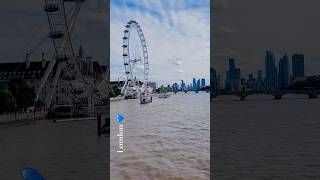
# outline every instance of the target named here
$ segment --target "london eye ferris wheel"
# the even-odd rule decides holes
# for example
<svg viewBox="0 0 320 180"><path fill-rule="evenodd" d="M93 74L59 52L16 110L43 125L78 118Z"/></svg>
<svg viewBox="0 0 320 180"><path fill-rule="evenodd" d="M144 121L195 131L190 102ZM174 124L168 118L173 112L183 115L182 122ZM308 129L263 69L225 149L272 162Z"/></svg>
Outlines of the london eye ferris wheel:
<svg viewBox="0 0 320 180"><path fill-rule="evenodd" d="M142 30L139 24L136 21L132 20L126 24L124 32L122 48L123 48L123 62L126 78L126 79L122 88L121 93L126 98L136 98L140 92L147 91L148 86L149 66L148 53L147 49L146 40Z"/></svg>
<svg viewBox="0 0 320 180"><path fill-rule="evenodd" d="M44 100L46 107L50 107L52 103L52 97L56 88L58 81L63 81L66 90L75 103L86 99L88 107L94 105L95 101L97 102L108 97L108 93L106 79L104 76L99 81L93 80L95 79L85 77L80 68L79 61L79 57L76 56L72 41L72 35L75 30L76 23L80 12L81 7L85 0L45 0L44 10L46 13L49 25L49 30L48 36L51 40L54 48L54 53L44 74L39 85L39 87L36 93L36 102L40 97L40 95L46 83L50 83L50 91L46 96Z"/></svg>

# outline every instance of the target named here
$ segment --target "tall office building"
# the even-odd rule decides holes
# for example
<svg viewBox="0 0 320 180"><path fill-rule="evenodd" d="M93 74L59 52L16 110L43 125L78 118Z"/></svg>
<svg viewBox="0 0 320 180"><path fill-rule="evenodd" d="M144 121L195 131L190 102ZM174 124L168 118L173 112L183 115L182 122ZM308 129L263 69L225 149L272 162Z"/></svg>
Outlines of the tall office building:
<svg viewBox="0 0 320 180"><path fill-rule="evenodd" d="M185 85L184 80L181 80L180 90L183 91L185 90Z"/></svg>
<svg viewBox="0 0 320 180"><path fill-rule="evenodd" d="M256 83L256 90L260 92L261 91L263 90L263 81L262 72L263 74L262 70L258 70L257 72Z"/></svg>
<svg viewBox="0 0 320 180"><path fill-rule="evenodd" d="M256 80L251 72L248 77L247 84L247 88L251 89L255 89L256 81Z"/></svg>
<svg viewBox="0 0 320 180"><path fill-rule="evenodd" d="M230 58L229 61L229 78L233 80L234 78L235 80L236 75L235 70L236 68L235 63L235 59L234 58Z"/></svg>
<svg viewBox="0 0 320 180"><path fill-rule="evenodd" d="M303 77L305 75L304 72L304 55L299 53L297 53L292 56L292 71L293 79L295 79L299 77Z"/></svg>
<svg viewBox="0 0 320 180"><path fill-rule="evenodd" d="M205 79L203 77L201 80L201 87L204 87L205 85Z"/></svg>
<svg viewBox="0 0 320 180"><path fill-rule="evenodd" d="M229 70L234 69L236 68L235 63L235 59L234 58L230 58L229 61Z"/></svg>
<svg viewBox="0 0 320 180"><path fill-rule="evenodd" d="M179 90L179 86L178 83L173 83L172 87L172 91L177 92Z"/></svg>
<svg viewBox="0 0 320 180"><path fill-rule="evenodd" d="M240 68L235 68L233 71L233 78L232 82L233 90L239 90L240 88L240 86L241 72Z"/></svg>
<svg viewBox="0 0 320 180"><path fill-rule="evenodd" d="M229 61L229 69L226 74L227 74L226 81L226 89L231 90L239 90L240 86L240 69L235 67L235 60L234 58L230 58Z"/></svg>
<svg viewBox="0 0 320 180"><path fill-rule="evenodd" d="M200 79L198 79L197 82L196 90L199 90L200 88Z"/></svg>
<svg viewBox="0 0 320 180"><path fill-rule="evenodd" d="M265 74L267 82L267 87L268 89L273 88L276 84L276 75L277 73L275 65L275 57L272 51L266 51L265 60Z"/></svg>
<svg viewBox="0 0 320 180"><path fill-rule="evenodd" d="M286 54L280 59L279 66L279 74L278 78L279 84L279 88L284 88L289 86L289 66L288 64L289 62L287 54Z"/></svg>
<svg viewBox="0 0 320 180"><path fill-rule="evenodd" d="M262 70L258 70L257 73L257 81L259 82L263 80L262 75Z"/></svg>
<svg viewBox="0 0 320 180"><path fill-rule="evenodd" d="M197 82L196 84L196 80L197 79L193 78L193 82L192 86L193 90L196 90Z"/></svg>

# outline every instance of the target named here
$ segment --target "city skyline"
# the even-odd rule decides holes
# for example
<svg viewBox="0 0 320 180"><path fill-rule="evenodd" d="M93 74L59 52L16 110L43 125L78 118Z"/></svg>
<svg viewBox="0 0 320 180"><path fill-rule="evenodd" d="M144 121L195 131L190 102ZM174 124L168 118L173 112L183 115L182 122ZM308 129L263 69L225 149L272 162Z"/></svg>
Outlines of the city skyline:
<svg viewBox="0 0 320 180"><path fill-rule="evenodd" d="M171 1L167 0L155 1L146 1L142 4L135 0L121 1L112 0L111 2L110 25L111 43L110 52L110 80L122 80L124 71L122 52L122 40L124 28L128 21L133 20L139 23L145 37L148 50L150 72L149 75L149 81L154 81L160 84L170 84L184 80L188 80L194 77L203 77L209 82L210 70L209 71L210 60L210 15L209 0L203 0L195 2L187 1ZM141 70L141 65L136 67Z"/></svg>
<svg viewBox="0 0 320 180"><path fill-rule="evenodd" d="M224 89L239 89L241 84L243 83L242 81L247 79L249 81L258 81L265 84L266 88L285 88L290 86L296 79L301 78L309 76L305 74L305 55L302 53L294 53L291 57L286 53L280 57L275 57L273 50L266 50L264 60L264 70L260 69L256 69L250 72L243 72L241 65L236 65L236 58L229 58L228 60L229 66L226 71L225 79L221 79L221 74L217 73L215 79L217 79L217 85L221 88L221 82L225 82Z"/></svg>
<svg viewBox="0 0 320 180"><path fill-rule="evenodd" d="M290 56L295 53L303 53L306 59L305 66L305 74L310 75L314 75L319 73L320 63L320 57L319 50L317 45L320 40L318 34L320 27L317 23L317 18L320 14L318 10L320 3L319 1L311 1L307 3L300 0L283 1L271 0L267 1L245 0L241 1L223 0L214 1L213 19L214 31L214 59L212 64L219 74L225 75L224 69L228 66L226 60L230 57L235 57L242 68L244 72L251 72L255 69L264 69L263 55L267 49L273 50L275 56L280 58L286 53Z"/></svg>
<svg viewBox="0 0 320 180"><path fill-rule="evenodd" d="M180 90L181 87L189 87L193 90L197 89L196 87L195 89L195 83L197 87L197 81L199 81L200 88L199 86L198 89L207 86L210 86L209 81L208 81L204 78L199 78L193 77L190 81L186 80L181 80L176 82L172 82L167 84L159 84L153 81L150 81L149 80L148 85L152 87L156 86L156 88L158 88L162 86L164 87L168 87L168 86L172 87L173 84L177 84ZM118 83L117 80L113 80L112 83ZM123 80L118 80L122 82L119 82L120 84L123 83ZM196 83L193 81L196 80Z"/></svg>
<svg viewBox="0 0 320 180"><path fill-rule="evenodd" d="M244 64L240 63L240 59L238 59L233 56L229 56L229 58L226 58L224 62L226 65L225 69L220 68L222 67L217 67L216 73L224 77L228 75L224 72L226 72L226 69L229 69L229 60L231 59L235 60L237 65L241 70L241 78L245 78L252 74L257 76L258 75L258 71L261 70L264 77L266 76L266 71L267 73L266 67L265 56L267 52L271 52L273 56L274 62L274 66L277 66L277 71L279 71L278 67L281 62L285 56L287 56L288 64L289 67L288 72L289 74L293 75L293 64L292 57L296 55L301 55L303 56L304 64L304 68L303 72L304 76L308 76L319 75L320 71L314 73L308 74L306 70L306 64L308 64L308 59L306 59L306 55L303 53L299 51L300 52L294 52L291 54L284 52L280 53L276 55L274 51L269 49L265 50L264 54L261 55L259 64L261 66L251 67L249 71L243 69L247 69L248 63Z"/></svg>

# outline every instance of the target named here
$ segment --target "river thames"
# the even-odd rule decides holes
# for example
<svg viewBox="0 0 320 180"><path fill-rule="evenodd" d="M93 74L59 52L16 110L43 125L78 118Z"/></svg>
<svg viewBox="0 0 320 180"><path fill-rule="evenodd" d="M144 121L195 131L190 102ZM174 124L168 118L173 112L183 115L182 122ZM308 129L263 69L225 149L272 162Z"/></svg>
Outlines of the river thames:
<svg viewBox="0 0 320 180"><path fill-rule="evenodd" d="M174 179L180 180L209 179L210 172L210 112L209 93L203 92L190 92L186 94L182 93L175 94L166 99L153 98L153 102L141 105L138 100L124 100L111 102L111 156L110 171L112 180L125 180L123 179L144 180L161 179L165 180ZM118 113L124 115L123 126L123 138L124 152L121 153L117 152L119 143L119 139L117 135L119 131L118 123L115 118Z"/></svg>
<svg viewBox="0 0 320 180"><path fill-rule="evenodd" d="M281 180L286 179L294 180L309 179L311 180L320 179L320 99L308 99L307 95L285 95L282 100L273 100L273 96L261 95L253 95L248 97L246 101L239 101L237 97L233 96L220 96L212 102L213 127L214 137L212 140L213 144L213 148L214 178L232 180L236 179L255 180Z"/></svg>
<svg viewBox="0 0 320 180"><path fill-rule="evenodd" d="M84 179L105 180L109 173L106 169L109 167L109 155L108 151L109 145L109 137L105 136L97 137L97 120L87 120L55 123L50 120L42 120L36 122L16 124L5 126L0 126L0 180L17 180L22 179L21 174L21 170L26 167L32 167L38 170L46 179L55 180L73 180Z"/></svg>
<svg viewBox="0 0 320 180"><path fill-rule="evenodd" d="M47 179L77 179L81 177L85 179L105 179L109 173L106 169L109 165L108 152L109 148L111 153L110 171L112 180L133 179L209 179L210 160L209 119L210 112L209 105L209 94L204 92L195 93L191 92L185 94L177 94L165 99L154 98L152 103L141 105L138 100L124 100L111 102L111 146L109 147L109 138L104 136L97 137L96 124L95 120L54 123L46 120L26 124L14 125L0 127L0 168L2 173L0 179L21 179L20 171L27 166L36 167ZM276 180L288 179L293 180L308 179L312 180L320 178L320 121L319 115L320 99L309 99L304 95L285 95L282 100L273 100L272 96L258 95L251 95L244 101L240 101L234 96L221 96L213 100L211 113L213 117L214 137L211 141L213 145L214 176L218 179L237 179L256 180L269 179ZM115 118L118 113L123 115L123 137L124 153L117 153L119 140L117 135L119 131L119 125Z"/></svg>

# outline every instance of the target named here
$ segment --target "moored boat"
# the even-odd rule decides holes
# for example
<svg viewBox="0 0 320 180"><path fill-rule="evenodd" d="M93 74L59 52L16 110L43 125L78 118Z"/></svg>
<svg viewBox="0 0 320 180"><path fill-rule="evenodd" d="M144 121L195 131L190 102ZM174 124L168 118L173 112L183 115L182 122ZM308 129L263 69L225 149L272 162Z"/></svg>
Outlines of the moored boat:
<svg viewBox="0 0 320 180"><path fill-rule="evenodd" d="M168 98L170 95L167 93L160 93L159 96L159 98Z"/></svg>
<svg viewBox="0 0 320 180"><path fill-rule="evenodd" d="M140 103L143 104L149 103L152 102L152 98L151 94L147 93L141 93L140 96Z"/></svg>
<svg viewBox="0 0 320 180"><path fill-rule="evenodd" d="M125 98L126 99L137 99L137 95L135 94L128 94L130 95L126 95Z"/></svg>

